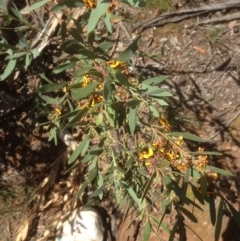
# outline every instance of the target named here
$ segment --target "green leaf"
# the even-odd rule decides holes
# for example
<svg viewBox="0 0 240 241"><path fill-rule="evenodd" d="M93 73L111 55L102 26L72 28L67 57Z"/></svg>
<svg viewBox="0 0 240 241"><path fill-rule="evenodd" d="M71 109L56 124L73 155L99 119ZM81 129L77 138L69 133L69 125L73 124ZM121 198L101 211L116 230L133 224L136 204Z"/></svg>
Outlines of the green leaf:
<svg viewBox="0 0 240 241"><path fill-rule="evenodd" d="M74 39L82 43L84 42L84 41L81 35L82 31L81 27L79 25L77 30L77 28L72 28L68 29L68 31L70 34L71 35L72 35ZM72 18L71 21L74 21L74 25L75 27L77 23L78 24L76 20Z"/></svg>
<svg viewBox="0 0 240 241"><path fill-rule="evenodd" d="M8 12L8 8L6 4L7 3L9 3L5 1L7 0L0 0L0 5L5 12Z"/></svg>
<svg viewBox="0 0 240 241"><path fill-rule="evenodd" d="M181 136L185 139L186 139L198 142L206 142L205 140L195 135L186 133L178 132L174 132L172 133L167 133L168 136L180 137Z"/></svg>
<svg viewBox="0 0 240 241"><path fill-rule="evenodd" d="M83 150L85 146L89 140L89 136L87 135L81 142L76 149L72 154L69 159L68 162L68 164L72 164L80 155L80 154Z"/></svg>
<svg viewBox="0 0 240 241"><path fill-rule="evenodd" d="M154 172L148 180L145 188L142 196L141 201L143 201L148 192L155 177L155 176Z"/></svg>
<svg viewBox="0 0 240 241"><path fill-rule="evenodd" d="M178 220L177 220L174 225L172 230L171 231L170 236L168 240L169 241L174 241L175 239L175 234L177 230L178 226Z"/></svg>
<svg viewBox="0 0 240 241"><path fill-rule="evenodd" d="M78 199L85 190L88 184L88 182L89 181L85 180L79 189L79 190L76 196L76 199Z"/></svg>
<svg viewBox="0 0 240 241"><path fill-rule="evenodd" d="M79 69L73 72L73 76L76 77L83 76L84 74L88 74L86 73L91 69L93 68L90 66L86 67L80 68Z"/></svg>
<svg viewBox="0 0 240 241"><path fill-rule="evenodd" d="M54 98L44 95L40 95L42 94L38 95L45 101L46 101L47 104L56 105L60 104L65 100L65 96L64 96L60 98Z"/></svg>
<svg viewBox="0 0 240 241"><path fill-rule="evenodd" d="M159 88L155 86L151 86L144 84L142 84L140 88L140 90L143 90L146 94L151 96L154 97L167 97L172 96L172 94L164 89Z"/></svg>
<svg viewBox="0 0 240 241"><path fill-rule="evenodd" d="M228 205L232 213L234 219L238 226L240 227L240 212L235 209L229 202Z"/></svg>
<svg viewBox="0 0 240 241"><path fill-rule="evenodd" d="M88 22L88 33L89 33L94 30L99 20L106 12L109 6L109 2L103 0L101 1L102 0L98 1L97 6L96 8L91 11L90 16Z"/></svg>
<svg viewBox="0 0 240 241"><path fill-rule="evenodd" d="M220 236L222 226L223 210L223 200L221 199L218 210L216 225L215 230L215 241L218 241Z"/></svg>
<svg viewBox="0 0 240 241"><path fill-rule="evenodd" d="M98 169L96 168L94 168L90 170L87 178L88 182L89 183L90 183L96 178L98 171Z"/></svg>
<svg viewBox="0 0 240 241"><path fill-rule="evenodd" d="M134 108L139 105L142 101L143 100L134 99L136 100L131 100L126 103L126 106L132 108Z"/></svg>
<svg viewBox="0 0 240 241"><path fill-rule="evenodd" d="M165 101L161 99L157 99L158 103L162 106L168 106L168 103Z"/></svg>
<svg viewBox="0 0 240 241"><path fill-rule="evenodd" d="M42 0L42 1L35 3L28 7L24 9L24 11L25 13L30 12L33 10L34 10L41 7L42 6L49 2L49 0Z"/></svg>
<svg viewBox="0 0 240 241"><path fill-rule="evenodd" d="M100 44L99 44L97 48L98 48L104 51L108 50L115 44L111 42L104 42Z"/></svg>
<svg viewBox="0 0 240 241"><path fill-rule="evenodd" d="M42 92L43 93L47 93L55 91L61 89L67 85L68 83L67 81L63 81L59 83L49 84L45 85L39 88L38 91Z"/></svg>
<svg viewBox="0 0 240 241"><path fill-rule="evenodd" d="M115 77L118 82L123 85L128 87L131 86L128 80L128 78L125 74L121 73L116 73Z"/></svg>
<svg viewBox="0 0 240 241"><path fill-rule="evenodd" d="M132 43L128 46L126 50L122 52L120 56L119 55L118 60L125 62L126 62L131 59L134 55L135 53L138 49L140 42L140 36L139 36L135 38Z"/></svg>
<svg viewBox="0 0 240 241"><path fill-rule="evenodd" d="M90 141L90 139L88 139L83 148L81 154L81 156L84 156L88 149Z"/></svg>
<svg viewBox="0 0 240 241"><path fill-rule="evenodd" d="M112 29L111 18L112 14L108 12L107 11L105 18L104 17L104 22L108 31L108 32L112 33Z"/></svg>
<svg viewBox="0 0 240 241"><path fill-rule="evenodd" d="M105 82L103 90L103 95L105 100L108 101L110 100L112 94L112 90L111 85L107 82Z"/></svg>
<svg viewBox="0 0 240 241"><path fill-rule="evenodd" d="M232 174L232 173L218 168L211 166L206 166L206 168L213 171L225 176L230 177L236 177L236 175Z"/></svg>
<svg viewBox="0 0 240 241"><path fill-rule="evenodd" d="M130 108L129 111L129 125L130 131L132 135L134 134L137 123L137 117L136 108Z"/></svg>
<svg viewBox="0 0 240 241"><path fill-rule="evenodd" d="M4 72L3 73L0 77L0 79L1 81L6 79L13 71L15 68L17 59L10 59L6 67L5 68Z"/></svg>
<svg viewBox="0 0 240 241"><path fill-rule="evenodd" d="M96 125L99 126L102 124L103 118L103 114L101 113L100 112L96 118Z"/></svg>
<svg viewBox="0 0 240 241"><path fill-rule="evenodd" d="M205 174L203 174L200 178L200 183L201 191L203 195L204 196L205 196L207 192L208 184L207 178Z"/></svg>
<svg viewBox="0 0 240 241"><path fill-rule="evenodd" d="M163 177L163 182L165 186L166 186L169 191L171 191L173 187L173 181L172 180L169 176L165 175Z"/></svg>
<svg viewBox="0 0 240 241"><path fill-rule="evenodd" d="M99 82L95 82L88 84L86 87L74 89L73 88L72 95L73 100L78 100L82 99L86 97L93 92L95 88L99 85Z"/></svg>
<svg viewBox="0 0 240 241"><path fill-rule="evenodd" d="M129 194L132 198L138 205L139 206L139 210L142 210L143 206L142 204L141 206L141 201L137 196L134 190L133 190L130 186L127 190Z"/></svg>
<svg viewBox="0 0 240 241"><path fill-rule="evenodd" d="M214 196L210 195L212 196L209 196L209 202L210 216L211 222L213 226L215 225L216 221L216 212L215 201Z"/></svg>
<svg viewBox="0 0 240 241"><path fill-rule="evenodd" d="M68 69L71 69L75 67L76 63L66 63L62 64L54 68L52 72L55 74L58 74Z"/></svg>
<svg viewBox="0 0 240 241"><path fill-rule="evenodd" d="M204 205L204 199L202 194L198 191L197 186L196 188L193 184L189 183L191 187L193 193L195 197L200 203Z"/></svg>
<svg viewBox="0 0 240 241"><path fill-rule="evenodd" d="M167 76L156 76L158 77L151 78L143 81L142 84L149 85L155 85L160 83L166 80L167 78Z"/></svg>
<svg viewBox="0 0 240 241"><path fill-rule="evenodd" d="M146 223L143 230L143 237L142 241L148 241L151 233L151 226L149 222L146 222Z"/></svg>
<svg viewBox="0 0 240 241"><path fill-rule="evenodd" d="M165 215L164 213L161 218L161 220L160 220L155 217L151 215L149 215L158 225L157 232L160 226L161 226L163 230L167 232L169 235L171 231L170 230L166 224L162 222L163 219Z"/></svg>
<svg viewBox="0 0 240 241"><path fill-rule="evenodd" d="M183 214L189 218L192 222L197 223L198 223L198 221L196 217L194 217L196 216L192 214L194 213L192 213L183 207L179 206L179 208Z"/></svg>
<svg viewBox="0 0 240 241"><path fill-rule="evenodd" d="M146 6L146 1L145 0L141 1L143 0L138 1L134 0L124 0L123 2L132 6L137 7L142 7Z"/></svg>
<svg viewBox="0 0 240 241"><path fill-rule="evenodd" d="M79 122L84 115L88 112L88 108L84 108L84 109L78 111L77 113L69 122L64 128L65 129L71 126L77 122Z"/></svg>
<svg viewBox="0 0 240 241"><path fill-rule="evenodd" d="M152 106L150 104L149 108L152 113L153 116L157 118L160 116L158 111Z"/></svg>
<svg viewBox="0 0 240 241"><path fill-rule="evenodd" d="M54 140L55 145L57 145L57 132L56 127L55 127L51 129L49 133L49 136L48 141L51 141L53 138Z"/></svg>

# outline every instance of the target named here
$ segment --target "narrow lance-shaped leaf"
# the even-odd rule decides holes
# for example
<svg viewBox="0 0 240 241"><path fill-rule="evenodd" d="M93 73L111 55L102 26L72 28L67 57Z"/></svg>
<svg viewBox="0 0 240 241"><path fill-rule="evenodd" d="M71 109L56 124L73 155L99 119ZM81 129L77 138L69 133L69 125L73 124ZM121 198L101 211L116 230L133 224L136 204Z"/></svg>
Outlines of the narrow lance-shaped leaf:
<svg viewBox="0 0 240 241"><path fill-rule="evenodd" d="M230 177L236 177L236 175L232 174L232 173L218 168L211 166L206 166L206 168L218 173L225 176Z"/></svg>
<svg viewBox="0 0 240 241"><path fill-rule="evenodd" d="M95 82L91 83L85 87L81 88L73 89L72 92L72 96L73 100L78 100L82 99L86 97L91 93L95 90L94 89L100 84L98 82Z"/></svg>
<svg viewBox="0 0 240 241"><path fill-rule="evenodd" d="M58 74L68 69L70 69L74 67L75 67L76 63L65 63L63 64L58 66L53 69L53 73L56 74Z"/></svg>
<svg viewBox="0 0 240 241"><path fill-rule="evenodd" d="M179 206L179 208L183 214L189 218L192 222L197 223L198 223L198 221L194 214L189 211L183 207Z"/></svg>
<svg viewBox="0 0 240 241"><path fill-rule="evenodd" d="M130 108L129 113L129 126L131 134L135 134L134 133L136 127L137 121L137 115L136 108Z"/></svg>
<svg viewBox="0 0 240 241"><path fill-rule="evenodd" d="M178 132L174 132L170 133L167 133L168 136L173 136L178 137L182 136L185 140L186 139L198 142L206 142L205 140L195 135L186 133Z"/></svg>
<svg viewBox="0 0 240 241"><path fill-rule="evenodd" d="M148 241L151 233L151 226L149 222L150 221L147 221L144 227L143 232L143 237L142 241Z"/></svg>
<svg viewBox="0 0 240 241"><path fill-rule="evenodd" d="M39 95L42 99L46 101L47 104L56 105L57 105L63 102L65 98L65 96L64 96L60 98L54 98L44 95Z"/></svg>
<svg viewBox="0 0 240 241"><path fill-rule="evenodd" d="M98 171L98 169L96 168L94 168L90 170L88 176L87 181L88 179L88 183L90 183L96 178Z"/></svg>
<svg viewBox="0 0 240 241"><path fill-rule="evenodd" d="M210 216L211 222L213 226L215 225L216 221L216 210L214 197L212 196L213 195L209 196L209 202Z"/></svg>
<svg viewBox="0 0 240 241"><path fill-rule="evenodd" d="M97 6L96 8L92 10L88 21L88 33L89 33L94 30L99 20L106 12L109 6L109 2L102 0L103 1L98 1Z"/></svg>
<svg viewBox="0 0 240 241"><path fill-rule="evenodd" d="M156 76L158 77L151 78L143 81L142 84L151 85L156 85L166 80L167 78L167 76Z"/></svg>
<svg viewBox="0 0 240 241"><path fill-rule="evenodd" d="M44 5L50 1L48 0L42 0L42 1L35 3L28 7L24 9L24 12L27 13L40 7Z"/></svg>
<svg viewBox="0 0 240 241"><path fill-rule="evenodd" d="M0 77L0 79L1 81L6 79L13 71L15 68L17 59L10 59L6 67L5 68L4 72L3 73Z"/></svg>
<svg viewBox="0 0 240 241"><path fill-rule="evenodd" d="M79 190L76 196L76 199L78 199L85 190L88 184L88 182L89 181L85 180L79 189Z"/></svg>
<svg viewBox="0 0 240 241"><path fill-rule="evenodd" d="M218 241L219 239L222 226L223 210L223 200L221 200L219 205L217 217L215 232L215 241Z"/></svg>
<svg viewBox="0 0 240 241"><path fill-rule="evenodd" d="M228 205L232 213L234 219L238 226L240 227L240 212L235 209L232 205L228 203Z"/></svg>
<svg viewBox="0 0 240 241"><path fill-rule="evenodd" d="M135 53L138 49L140 42L140 36L139 36L137 37L136 37L132 43L128 46L126 50L122 52L120 56L119 55L118 60L125 62L131 59Z"/></svg>
<svg viewBox="0 0 240 241"><path fill-rule="evenodd" d="M79 156L85 146L89 139L89 136L87 135L78 146L74 152L73 152L68 161L68 164L72 164Z"/></svg>
<svg viewBox="0 0 240 241"><path fill-rule="evenodd" d="M60 83L48 84L43 86L38 89L38 91L45 93L47 93L55 91L60 89L66 86L69 83L66 81L64 81Z"/></svg>

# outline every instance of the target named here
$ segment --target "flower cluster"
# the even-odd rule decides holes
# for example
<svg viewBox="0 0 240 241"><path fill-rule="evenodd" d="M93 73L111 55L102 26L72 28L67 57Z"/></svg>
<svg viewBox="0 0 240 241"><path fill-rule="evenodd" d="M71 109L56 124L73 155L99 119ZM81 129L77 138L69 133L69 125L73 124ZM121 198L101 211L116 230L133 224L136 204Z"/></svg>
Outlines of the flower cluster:
<svg viewBox="0 0 240 241"><path fill-rule="evenodd" d="M97 4L97 2L93 0L83 0L83 1L85 5L88 9L92 9L96 8Z"/></svg>
<svg viewBox="0 0 240 241"><path fill-rule="evenodd" d="M114 69L120 70L122 73L128 74L128 70L126 65L123 61L115 60L111 60L109 61L108 62L109 66Z"/></svg>

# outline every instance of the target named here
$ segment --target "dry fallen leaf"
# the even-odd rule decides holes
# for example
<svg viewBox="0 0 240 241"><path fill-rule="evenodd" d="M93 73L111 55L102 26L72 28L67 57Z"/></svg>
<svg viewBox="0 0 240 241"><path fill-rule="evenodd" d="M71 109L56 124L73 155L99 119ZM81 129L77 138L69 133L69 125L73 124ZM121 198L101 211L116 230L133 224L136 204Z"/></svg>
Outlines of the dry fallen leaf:
<svg viewBox="0 0 240 241"><path fill-rule="evenodd" d="M193 46L194 49L203 54L206 54L206 51L202 48L197 46Z"/></svg>
<svg viewBox="0 0 240 241"><path fill-rule="evenodd" d="M235 27L236 21L235 20L234 21L230 21L228 24L228 27L231 29L233 29L234 25Z"/></svg>
<svg viewBox="0 0 240 241"><path fill-rule="evenodd" d="M17 239L16 237L16 241L24 241L27 237L29 225L29 219L23 228L18 234Z"/></svg>

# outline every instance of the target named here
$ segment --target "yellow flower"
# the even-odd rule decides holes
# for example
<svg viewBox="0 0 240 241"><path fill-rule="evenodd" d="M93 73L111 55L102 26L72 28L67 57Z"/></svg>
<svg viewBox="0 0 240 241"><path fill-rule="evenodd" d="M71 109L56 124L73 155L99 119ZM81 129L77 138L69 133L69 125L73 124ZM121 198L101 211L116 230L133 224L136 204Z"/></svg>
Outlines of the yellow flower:
<svg viewBox="0 0 240 241"><path fill-rule="evenodd" d="M62 89L65 94L67 91L67 87L63 87L63 89Z"/></svg>
<svg viewBox="0 0 240 241"><path fill-rule="evenodd" d="M54 109L56 114L59 115L61 115L61 110L58 108L56 108Z"/></svg>
<svg viewBox="0 0 240 241"><path fill-rule="evenodd" d="M178 139L174 141L176 145L177 144L179 146L181 146L183 142L183 137L181 136L179 137L178 138Z"/></svg>
<svg viewBox="0 0 240 241"><path fill-rule="evenodd" d="M82 87L86 87L90 82L90 79L88 75L84 75L83 82L82 83Z"/></svg>
<svg viewBox="0 0 240 241"><path fill-rule="evenodd" d="M90 97L89 102L89 108L93 107L95 104L99 103L103 100L103 96L97 95L93 95L95 96Z"/></svg>
<svg viewBox="0 0 240 241"><path fill-rule="evenodd" d="M170 130L171 127L169 123L167 118L163 116L162 118L161 116L161 119L159 121L161 125L166 132Z"/></svg>
<svg viewBox="0 0 240 241"><path fill-rule="evenodd" d="M110 60L108 63L110 66L110 67L114 68L121 67L121 68L125 67L125 63L121 61Z"/></svg>
<svg viewBox="0 0 240 241"><path fill-rule="evenodd" d="M199 155L198 158L198 160L196 160L197 164L196 162L196 167L199 171L199 169L203 169L208 163L207 155ZM199 147L199 152L205 151L204 150L204 148Z"/></svg>
<svg viewBox="0 0 240 241"><path fill-rule="evenodd" d="M113 12L115 9L117 4L118 3L114 0L112 1L111 1L109 6L107 10L107 12Z"/></svg>
<svg viewBox="0 0 240 241"><path fill-rule="evenodd" d="M92 0L83 0L83 1L85 5L88 9L92 9L96 8L96 4L97 6L96 1Z"/></svg>
<svg viewBox="0 0 240 241"><path fill-rule="evenodd" d="M149 147L145 148L138 154L138 156L140 160L143 159L147 159L152 156L153 156L154 152L153 154L153 149Z"/></svg>

